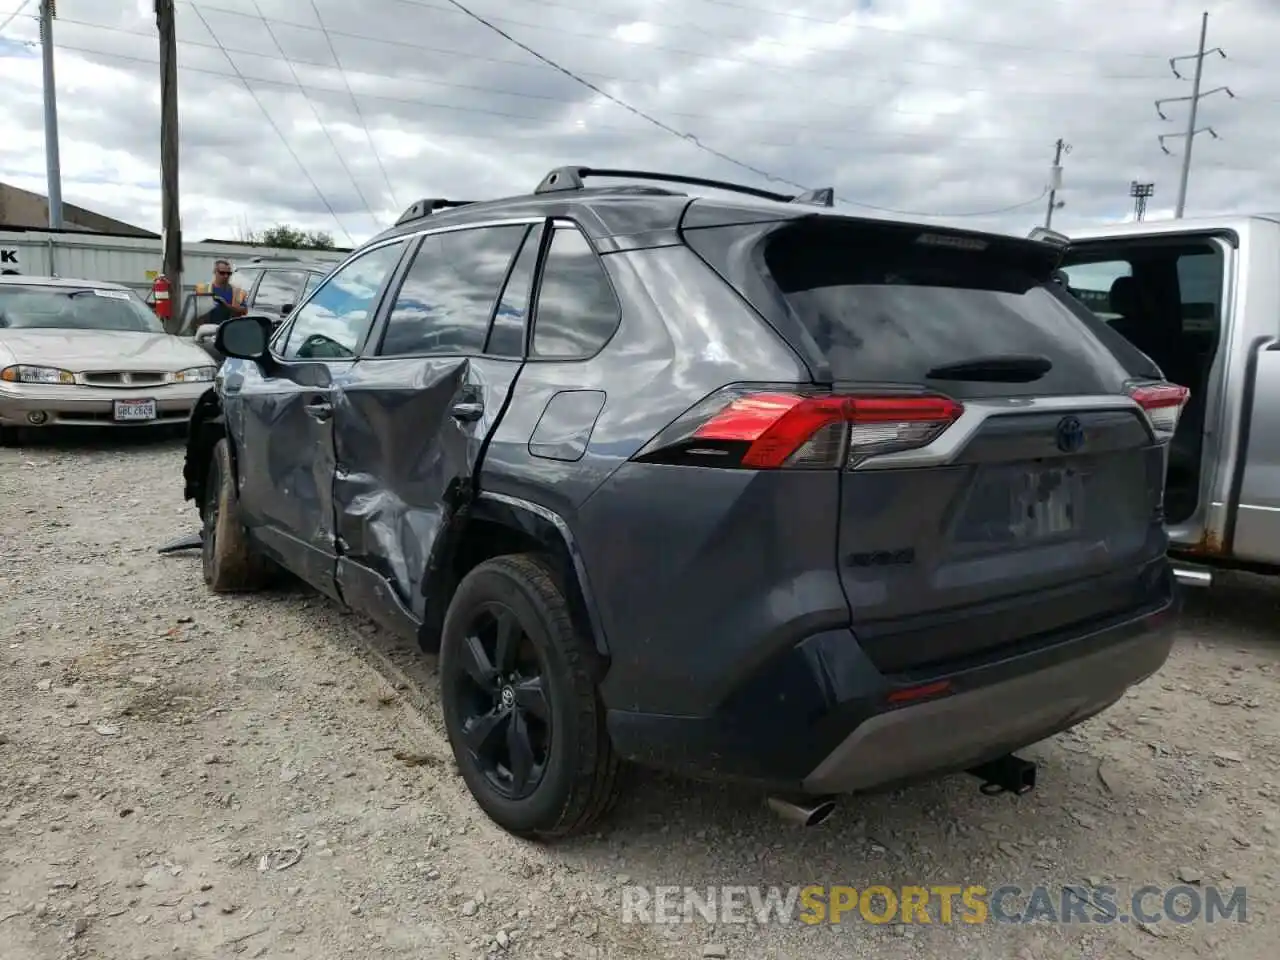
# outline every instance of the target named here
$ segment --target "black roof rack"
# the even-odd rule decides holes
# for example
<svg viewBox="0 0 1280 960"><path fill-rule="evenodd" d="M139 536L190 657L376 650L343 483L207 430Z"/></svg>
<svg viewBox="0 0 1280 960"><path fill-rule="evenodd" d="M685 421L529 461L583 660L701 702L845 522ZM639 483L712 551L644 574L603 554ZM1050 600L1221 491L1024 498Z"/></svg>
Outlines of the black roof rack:
<svg viewBox="0 0 1280 960"><path fill-rule="evenodd" d="M409 206L396 222L396 226L431 215L437 210L468 205L474 201L458 201L441 198L424 198Z"/></svg>
<svg viewBox="0 0 1280 960"><path fill-rule="evenodd" d="M593 168L582 166L566 166L554 169L544 177L535 190L535 194L542 194L577 191L585 188L584 178L600 177L648 180L660 182L685 184L735 192L784 203L801 203L830 207L834 205L834 188L823 188L807 191L798 195L785 194L723 181L659 172L618 169Z"/></svg>

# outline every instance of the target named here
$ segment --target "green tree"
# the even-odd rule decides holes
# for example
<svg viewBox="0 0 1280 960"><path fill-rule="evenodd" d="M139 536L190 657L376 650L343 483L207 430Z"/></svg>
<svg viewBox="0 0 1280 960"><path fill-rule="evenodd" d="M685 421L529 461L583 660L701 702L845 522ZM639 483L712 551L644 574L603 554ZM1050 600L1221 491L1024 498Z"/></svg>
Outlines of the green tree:
<svg viewBox="0 0 1280 960"><path fill-rule="evenodd" d="M285 224L278 224L263 230L250 232L247 241L258 245L287 249L334 250L334 242L331 234L323 231L307 231Z"/></svg>

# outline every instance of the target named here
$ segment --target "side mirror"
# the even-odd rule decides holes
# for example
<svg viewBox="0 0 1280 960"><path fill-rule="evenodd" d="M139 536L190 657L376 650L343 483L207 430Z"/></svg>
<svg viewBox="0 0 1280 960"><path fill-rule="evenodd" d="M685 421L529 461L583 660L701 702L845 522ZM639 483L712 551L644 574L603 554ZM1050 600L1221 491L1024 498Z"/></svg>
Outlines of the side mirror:
<svg viewBox="0 0 1280 960"><path fill-rule="evenodd" d="M194 336L197 343L214 343L218 328L218 324L208 323L199 325L196 330Z"/></svg>
<svg viewBox="0 0 1280 960"><path fill-rule="evenodd" d="M269 317L247 315L223 321L217 328L215 347L223 356L254 361L261 361L268 356L268 346L273 330L273 323Z"/></svg>
<svg viewBox="0 0 1280 960"><path fill-rule="evenodd" d="M294 308L295 304L285 304L280 307L280 313L282 317L288 317Z"/></svg>

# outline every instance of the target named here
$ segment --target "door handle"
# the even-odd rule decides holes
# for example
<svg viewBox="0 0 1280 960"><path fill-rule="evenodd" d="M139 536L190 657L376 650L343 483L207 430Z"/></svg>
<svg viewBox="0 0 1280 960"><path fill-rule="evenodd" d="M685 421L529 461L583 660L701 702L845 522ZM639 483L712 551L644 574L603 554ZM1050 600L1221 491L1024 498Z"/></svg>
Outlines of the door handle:
<svg viewBox="0 0 1280 960"><path fill-rule="evenodd" d="M333 410L332 404L325 400L317 399L308 403L305 407L307 414L317 421L322 422L326 421L332 416Z"/></svg>
<svg viewBox="0 0 1280 960"><path fill-rule="evenodd" d="M483 416L484 410L483 403L476 401L461 401L454 404L451 410L451 414L455 419L466 422L478 420Z"/></svg>

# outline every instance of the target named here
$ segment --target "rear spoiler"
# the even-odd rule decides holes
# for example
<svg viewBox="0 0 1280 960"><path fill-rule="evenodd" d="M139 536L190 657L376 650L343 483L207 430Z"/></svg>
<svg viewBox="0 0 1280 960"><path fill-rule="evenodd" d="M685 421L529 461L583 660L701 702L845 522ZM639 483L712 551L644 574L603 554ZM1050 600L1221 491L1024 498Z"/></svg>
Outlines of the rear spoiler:
<svg viewBox="0 0 1280 960"><path fill-rule="evenodd" d="M1060 247L1064 247L1070 245L1070 238L1059 232L1043 227L1034 227L1028 235L1029 239L1045 242Z"/></svg>
<svg viewBox="0 0 1280 960"><path fill-rule="evenodd" d="M1053 273L1053 280L1065 289L1068 285L1067 278L1061 269L1062 261L1066 254L1071 242L1069 237L1057 231L1044 227L1035 227L1028 234L1028 239L1052 246L1057 250L1057 256Z"/></svg>

